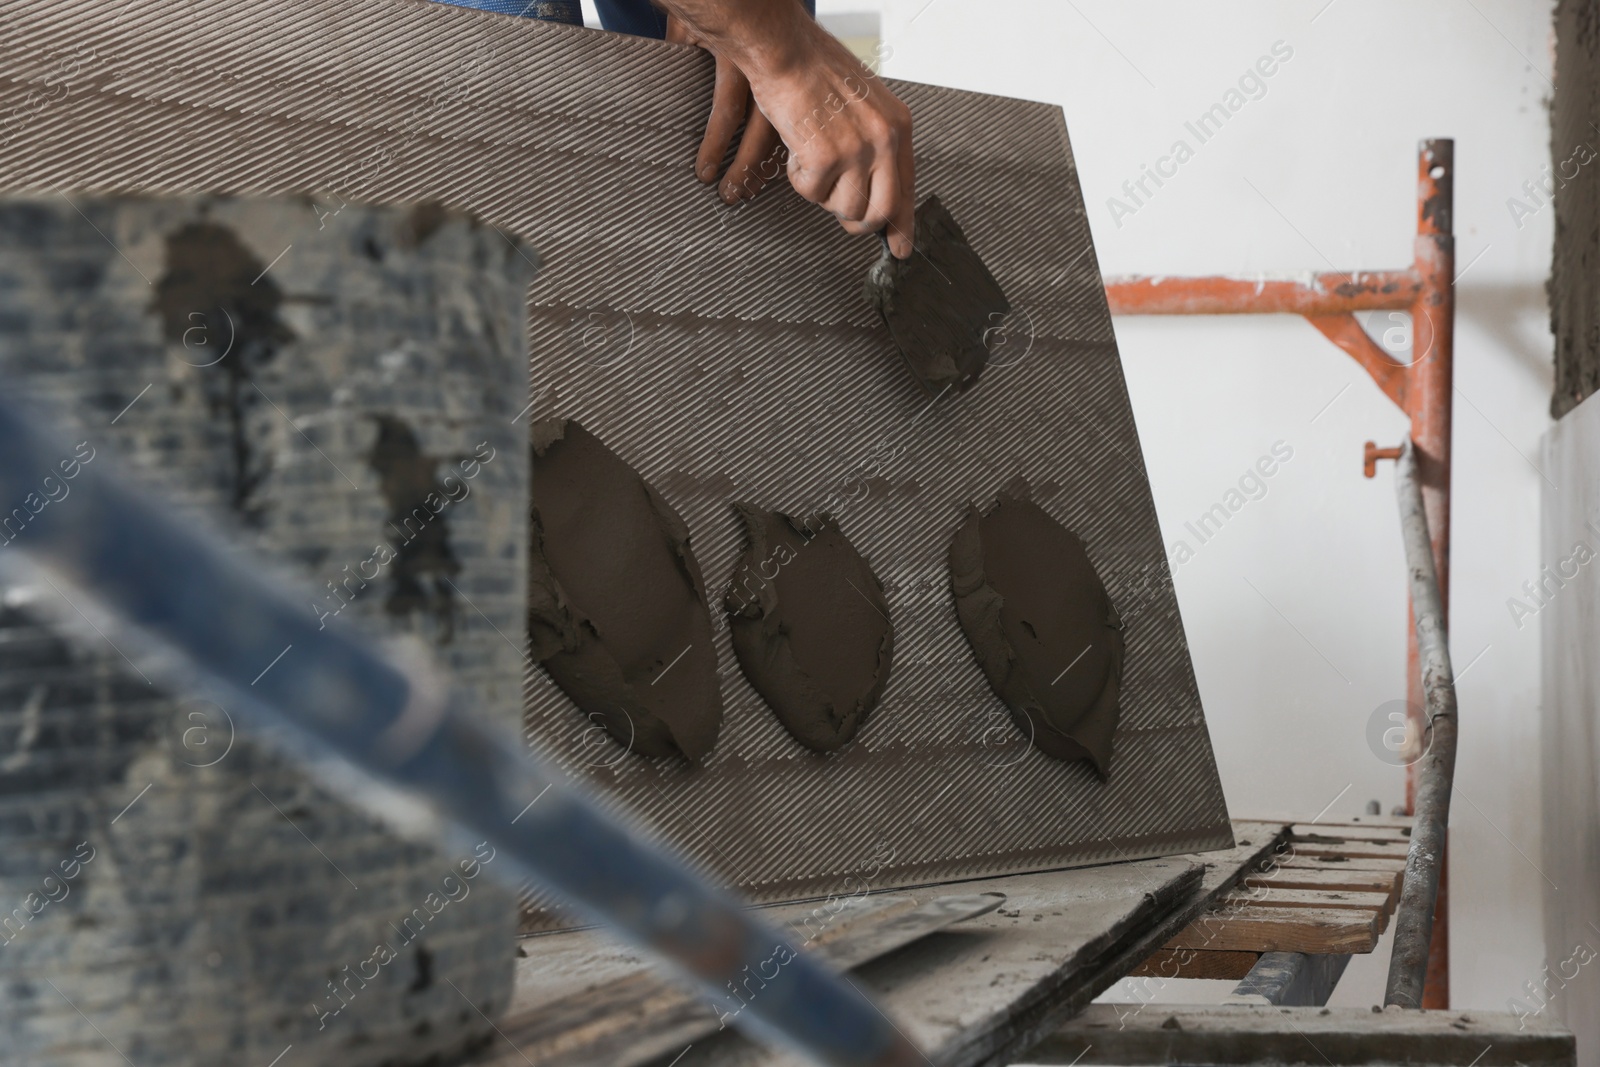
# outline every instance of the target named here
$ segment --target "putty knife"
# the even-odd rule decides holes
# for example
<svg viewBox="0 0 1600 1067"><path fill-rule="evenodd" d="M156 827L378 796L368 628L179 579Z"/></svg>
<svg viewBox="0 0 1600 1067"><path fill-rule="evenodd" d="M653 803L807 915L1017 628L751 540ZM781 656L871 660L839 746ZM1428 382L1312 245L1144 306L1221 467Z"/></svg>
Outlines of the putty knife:
<svg viewBox="0 0 1600 1067"><path fill-rule="evenodd" d="M913 255L904 261L893 257L884 234L881 257L869 270L863 290L868 301L880 312L899 350L918 381L932 395L964 390L976 382L988 358L986 335L1002 326L1010 305L995 278L975 252L951 214L935 196L929 196L916 210Z"/></svg>

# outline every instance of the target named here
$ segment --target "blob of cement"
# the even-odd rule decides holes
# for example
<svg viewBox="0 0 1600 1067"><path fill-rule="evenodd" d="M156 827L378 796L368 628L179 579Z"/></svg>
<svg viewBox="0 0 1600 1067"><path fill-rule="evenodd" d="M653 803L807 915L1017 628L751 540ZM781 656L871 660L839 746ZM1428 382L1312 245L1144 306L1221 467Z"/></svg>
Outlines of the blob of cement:
<svg viewBox="0 0 1600 1067"><path fill-rule="evenodd" d="M549 420L534 425L528 623L532 656L591 721L600 725L619 743L644 756L699 760L713 747L723 716L716 657L704 583L684 521L634 469L575 421Z"/></svg>
<svg viewBox="0 0 1600 1067"><path fill-rule="evenodd" d="M1108 774L1118 717L1124 646L1120 619L1088 556L1083 542L1035 503L1004 494L988 512L970 507L954 538L948 562L959 622L991 687L1011 711L1015 723L1044 754L1063 761L1089 759L1102 779Z"/></svg>
<svg viewBox="0 0 1600 1067"><path fill-rule="evenodd" d="M817 516L802 525L784 515L736 503L749 540L725 599L733 647L746 677L794 739L813 751L829 752L848 743L877 706L887 682L892 662L894 633L882 587L866 561L827 516Z"/></svg>

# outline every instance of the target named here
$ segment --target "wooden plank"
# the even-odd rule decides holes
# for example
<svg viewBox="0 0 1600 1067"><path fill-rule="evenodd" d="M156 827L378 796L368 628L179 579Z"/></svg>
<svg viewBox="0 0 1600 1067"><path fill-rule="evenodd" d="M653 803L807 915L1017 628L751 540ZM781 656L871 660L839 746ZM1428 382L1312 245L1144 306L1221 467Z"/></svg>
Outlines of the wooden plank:
<svg viewBox="0 0 1600 1067"><path fill-rule="evenodd" d="M1320 820L1310 823L1299 823L1294 825L1335 828L1358 827L1400 829L1409 829L1415 824L1414 816L1376 816L1362 815L1330 820ZM1261 821L1271 822L1279 820L1266 819Z"/></svg>
<svg viewBox="0 0 1600 1067"><path fill-rule="evenodd" d="M1261 953L1244 951L1202 951L1164 948L1156 952L1129 973L1130 977L1238 980L1247 976L1260 960Z"/></svg>
<svg viewBox="0 0 1600 1067"><path fill-rule="evenodd" d="M1290 827L1291 840L1320 841L1353 841L1410 843L1409 827L1385 827L1315 824L1297 824Z"/></svg>
<svg viewBox="0 0 1600 1067"><path fill-rule="evenodd" d="M1339 821L1352 825L1365 826L1396 827L1411 828L1415 823L1415 818L1409 815L1399 816L1379 816L1361 815Z"/></svg>
<svg viewBox="0 0 1600 1067"><path fill-rule="evenodd" d="M1009 894L1003 911L964 924L963 931L992 927L998 937L957 943L955 936L926 940L859 970L856 977L935 1063L957 1067L993 1062L1019 1033L1043 1033L1105 987L1090 983L1103 966L1201 891L1205 870L1187 860L1175 859L998 880L996 888ZM692 1052L679 1067L694 1067ZM1070 876L1079 885L1066 894ZM1141 892L1141 901L1130 900L1130 892ZM981 882L963 888L987 888ZM1183 879L1168 881L1181 870Z"/></svg>
<svg viewBox="0 0 1600 1067"><path fill-rule="evenodd" d="M1547 1015L1520 1016L1492 1011L1375 1011L1365 1008L1293 1008L1234 1005L1207 1007L1146 1005L1140 1012L1127 1005L1094 1004L1028 1052L1025 1062L1053 1067L1113 1065L1196 1065L1200 1067L1234 1067L1264 1063L1326 1067L1401 1064L1416 1067L1573 1067L1576 1043L1571 1032Z"/></svg>
<svg viewBox="0 0 1600 1067"><path fill-rule="evenodd" d="M1300 855L1285 855L1274 858L1273 865L1277 868L1326 870L1332 868L1346 870L1403 872L1405 868L1405 859L1365 857L1350 857L1338 855L1314 856Z"/></svg>
<svg viewBox="0 0 1600 1067"><path fill-rule="evenodd" d="M622 978L651 971L647 958L603 929L593 928L535 935L520 940L513 998L504 1015L508 1020L544 1008L566 997L598 990ZM847 934L861 925L911 911L919 904L913 896L880 894L864 896L852 895L824 902L762 909L762 915L777 926L801 925L796 937L820 943ZM817 930L816 915L830 919ZM813 918L811 930L803 928L806 918Z"/></svg>
<svg viewBox="0 0 1600 1067"><path fill-rule="evenodd" d="M1009 896L1004 908L919 941L857 970L854 977L942 1067L984 1067L1015 1062L1018 1053L1078 1011L1182 929L1214 899L1271 856L1286 836L1287 823L1234 822L1235 848L1187 856L960 883L962 893L1001 892ZM531 956L520 961L515 1013L527 1013L596 984L583 978L591 960L603 961L609 977L645 969L639 956L595 930L525 941ZM682 1052L676 1067L769 1067L801 1063L797 1058L759 1048L730 1029L670 1053L663 1063ZM515 1050L502 1041L489 1052L496 1067L527 1067ZM795 905L769 909L774 922L811 907ZM924 900L942 889L906 891Z"/></svg>
<svg viewBox="0 0 1600 1067"><path fill-rule="evenodd" d="M1318 908L1372 910L1386 914L1392 910L1392 899L1388 893L1342 891L1321 889L1311 891L1276 888L1264 890L1259 888L1253 891L1249 889L1234 890L1220 898L1222 906L1262 905L1281 908Z"/></svg>
<svg viewBox="0 0 1600 1067"><path fill-rule="evenodd" d="M1345 869L1345 865L1328 865L1324 868L1280 868L1248 875L1241 884L1248 889L1260 887L1290 890L1343 890L1361 892L1383 893L1391 897L1398 894L1403 878L1403 872Z"/></svg>
<svg viewBox="0 0 1600 1067"><path fill-rule="evenodd" d="M1078 984L1127 943L1194 896L1206 872L1199 865L1181 860L1147 861L960 883L962 893L1004 892L1008 899L1002 908L901 948L854 971L854 976L922 1049L944 1049L939 1062L959 1067L985 1062L1000 1044L1016 1034L1019 1019L1029 1010L1046 1011L1065 1001L1072 1004L1028 1036L1042 1034L1101 990L1086 991ZM678 1066L784 1064L802 1062L750 1043L731 1028L668 1049L663 1063L682 1053ZM541 980L542 999L518 993L517 1006L525 1019L536 1019L551 1003L582 991L577 985ZM517 1035L506 1029L506 1038L475 1062L501 1067L527 1067ZM769 910L774 922L805 914L816 905L793 905ZM926 900L948 892L948 886L896 893ZM1238 863L1244 868L1259 858L1254 850L1244 850ZM579 959L569 951L563 972ZM579 935L560 934L538 940L554 941ZM537 969L537 955L520 964ZM540 1067L549 1061L529 1056Z"/></svg>
<svg viewBox="0 0 1600 1067"><path fill-rule="evenodd" d="M1209 913L1193 923L1164 947L1176 949L1184 948L1215 951L1300 952L1316 954L1370 953L1377 945L1381 915L1375 911L1249 906Z"/></svg>
<svg viewBox="0 0 1600 1067"><path fill-rule="evenodd" d="M1361 841L1386 841L1411 836L1411 825L1373 825L1356 822L1293 822L1290 826L1290 837L1314 837L1323 833L1348 840Z"/></svg>
<svg viewBox="0 0 1600 1067"><path fill-rule="evenodd" d="M490 1063L507 1067L531 1061L543 1067L632 1067L672 1053L720 1029L738 1015L736 1010L721 1012L704 997L651 971L641 971L504 1019L499 1033L511 1047ZM930 933L993 910L1005 901L999 894L942 896L919 905L910 897L883 898L841 921L837 909L815 908L815 915L797 917L789 923L793 940L837 968L847 970L902 947ZM760 978L744 995L759 994ZM728 1010L743 1002L729 998Z"/></svg>
<svg viewBox="0 0 1600 1067"><path fill-rule="evenodd" d="M1004 909L918 943L860 969L854 977L940 1067L977 1067L1017 1062L1018 1054L1120 979L1193 919L1218 893L1226 890L1273 852L1286 833L1286 823L1234 823L1235 848L1167 859L963 883L963 892L995 889L1009 895ZM676 1067L747 1067L800 1064L799 1059L761 1050L731 1032L697 1042ZM1179 881L1170 881L1179 870L1189 872Z"/></svg>
<svg viewBox="0 0 1600 1067"><path fill-rule="evenodd" d="M1348 842L1336 844L1329 844L1291 840L1286 854L1307 858L1328 857L1344 857L1348 859L1371 858L1405 861L1409 848L1409 842Z"/></svg>

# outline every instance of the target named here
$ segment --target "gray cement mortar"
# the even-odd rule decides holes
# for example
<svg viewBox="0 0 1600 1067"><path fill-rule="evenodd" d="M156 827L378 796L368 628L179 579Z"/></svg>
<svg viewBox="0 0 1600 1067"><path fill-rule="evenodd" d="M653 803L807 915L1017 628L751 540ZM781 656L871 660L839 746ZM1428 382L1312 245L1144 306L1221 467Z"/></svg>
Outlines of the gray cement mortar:
<svg viewBox="0 0 1600 1067"><path fill-rule="evenodd" d="M1555 229L1551 277L1548 286L1552 333L1555 339L1555 368L1551 415L1557 419L1600 387L1600 178L1596 177L1597 166L1582 164L1600 154L1600 136L1594 125L1600 122L1600 4L1575 0L1561 0L1555 10L1556 82L1551 107L1552 173L1537 180L1553 185Z"/></svg>

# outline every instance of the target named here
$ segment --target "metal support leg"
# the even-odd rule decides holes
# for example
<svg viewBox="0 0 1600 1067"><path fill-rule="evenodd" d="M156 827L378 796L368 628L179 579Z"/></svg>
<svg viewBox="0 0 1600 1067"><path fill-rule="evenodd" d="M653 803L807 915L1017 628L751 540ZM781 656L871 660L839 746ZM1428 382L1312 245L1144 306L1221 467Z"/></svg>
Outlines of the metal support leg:
<svg viewBox="0 0 1600 1067"><path fill-rule="evenodd" d="M1246 1003L1302 1007L1320 1007L1326 1005L1351 958L1349 954L1317 955L1298 953L1270 952L1262 955L1256 964L1227 999L1227 1003Z"/></svg>
<svg viewBox="0 0 1600 1067"><path fill-rule="evenodd" d="M1441 138L1421 141L1418 154L1417 219L1413 266L1405 270L1318 273L1305 280L1225 277L1132 277L1107 280L1106 291L1112 314L1299 314L1360 363L1383 392L1408 416L1416 449L1417 478L1427 519L1443 626L1448 617L1451 445L1455 260L1453 237L1453 140ZM1434 1009L1449 1006L1448 891L1441 839L1437 894L1430 893L1433 922L1423 1006ZM1352 313L1372 310L1410 311L1413 323L1413 360L1407 365L1394 360L1366 335ZM1414 625L1408 620L1408 697L1421 722L1424 701ZM1407 811L1419 812L1417 766L1407 769ZM1393 456L1369 442L1365 457L1366 477L1373 477L1375 460Z"/></svg>

